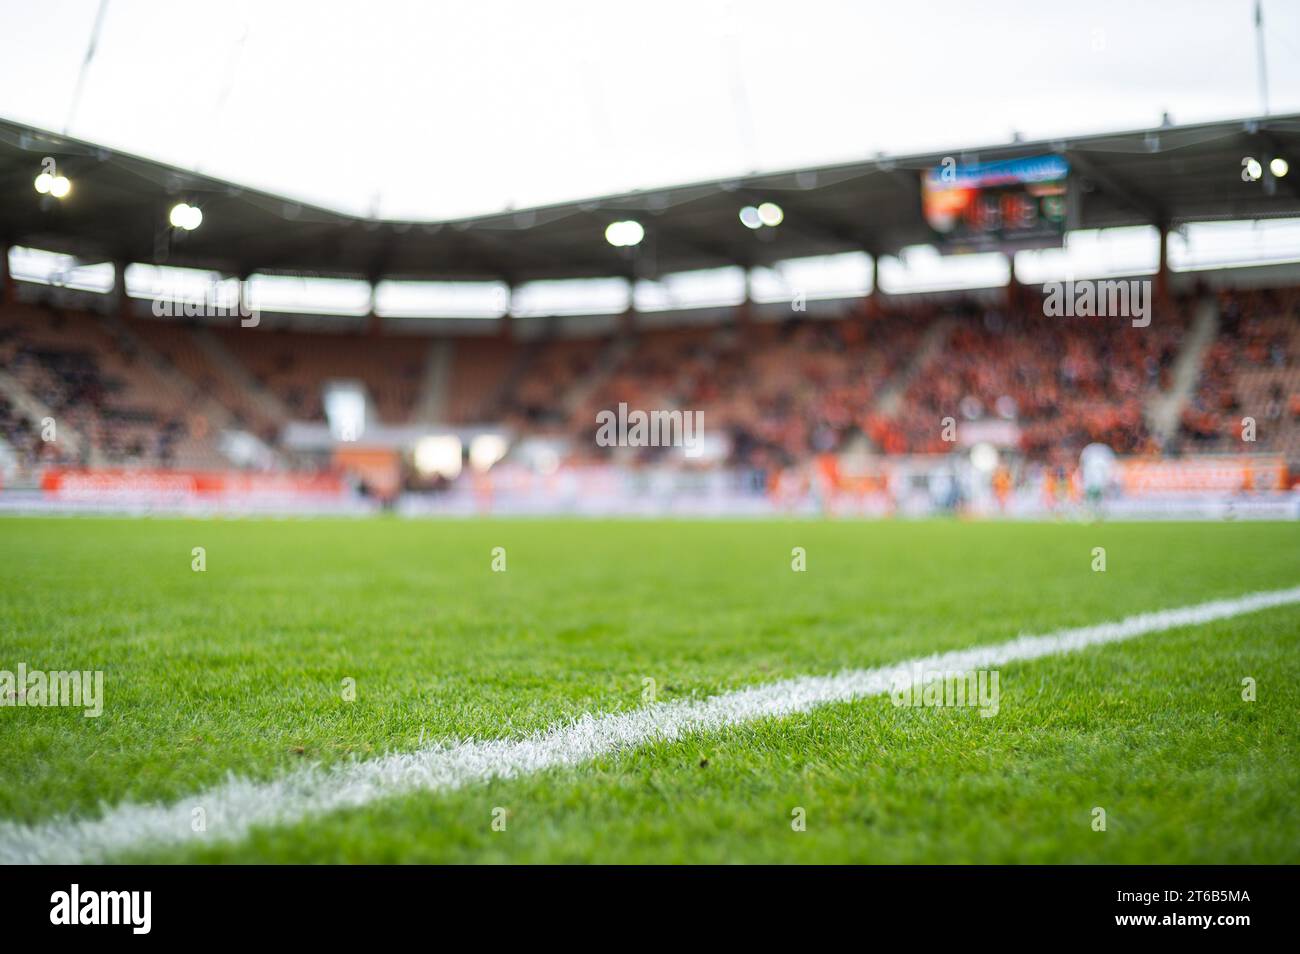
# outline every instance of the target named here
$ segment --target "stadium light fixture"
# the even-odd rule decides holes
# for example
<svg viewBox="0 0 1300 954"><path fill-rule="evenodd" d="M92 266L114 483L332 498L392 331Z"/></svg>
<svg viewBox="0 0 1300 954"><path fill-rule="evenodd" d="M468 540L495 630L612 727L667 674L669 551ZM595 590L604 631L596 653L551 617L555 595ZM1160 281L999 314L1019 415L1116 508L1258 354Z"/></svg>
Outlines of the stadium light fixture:
<svg viewBox="0 0 1300 954"><path fill-rule="evenodd" d="M613 247L632 247L637 245L644 239L644 229L640 223L634 220L625 220L611 223L605 230L606 241Z"/></svg>
<svg viewBox="0 0 1300 954"><path fill-rule="evenodd" d="M756 207L752 206L746 206L740 210L739 217L742 224L753 231L765 226L774 227L780 225L784 218L784 212L780 206L772 202L764 202Z"/></svg>
<svg viewBox="0 0 1300 954"><path fill-rule="evenodd" d="M187 231L193 231L201 225L203 216L200 209L185 203L179 203L172 208L169 215L169 221L172 226Z"/></svg>
<svg viewBox="0 0 1300 954"><path fill-rule="evenodd" d="M1243 179L1246 181L1258 181L1262 176L1262 165L1256 158L1247 156L1242 160L1243 170Z"/></svg>
<svg viewBox="0 0 1300 954"><path fill-rule="evenodd" d="M1275 178L1283 178L1289 173L1289 164L1285 158L1281 157L1275 157L1270 162L1269 167L1272 174Z"/></svg>
<svg viewBox="0 0 1300 954"><path fill-rule="evenodd" d="M48 194L60 199L64 198L71 192L71 182L67 177L60 175L53 175L43 171L34 181L34 187L38 193L44 195Z"/></svg>

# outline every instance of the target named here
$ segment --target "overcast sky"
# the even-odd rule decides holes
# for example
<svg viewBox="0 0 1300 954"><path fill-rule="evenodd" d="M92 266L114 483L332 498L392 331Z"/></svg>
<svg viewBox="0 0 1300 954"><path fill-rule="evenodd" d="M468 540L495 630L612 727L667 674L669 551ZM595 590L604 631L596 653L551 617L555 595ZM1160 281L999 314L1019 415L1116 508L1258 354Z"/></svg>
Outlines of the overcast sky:
<svg viewBox="0 0 1300 954"><path fill-rule="evenodd" d="M0 115L72 135L232 180L352 212L435 219L735 174L895 153L1005 142L1015 129L1029 138L1155 125L1167 110L1179 124L1261 113L1252 0L1035 2L900 2L616 0L402 2L111 0L75 115L71 104L100 0L5 0L0 6ZM1265 0L1271 111L1300 113L1300 2Z"/></svg>

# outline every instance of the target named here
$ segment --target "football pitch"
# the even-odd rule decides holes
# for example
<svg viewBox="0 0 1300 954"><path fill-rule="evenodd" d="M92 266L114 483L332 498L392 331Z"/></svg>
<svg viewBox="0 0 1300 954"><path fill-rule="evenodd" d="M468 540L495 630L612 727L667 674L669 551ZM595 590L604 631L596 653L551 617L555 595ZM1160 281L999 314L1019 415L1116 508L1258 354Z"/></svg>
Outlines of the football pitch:
<svg viewBox="0 0 1300 954"><path fill-rule="evenodd" d="M910 660L1300 586L1300 524L1182 524L757 521L481 521L0 518L0 671L103 673L99 707L51 704L16 681L0 712L0 860L199 862L821 862L1300 863L1300 602L1230 611L1204 622L1152 624L1129 638L996 662L997 705L900 705L893 691L822 698L776 715L744 707L751 686L796 696L813 677L892 666ZM723 696L708 726L674 716Z"/></svg>

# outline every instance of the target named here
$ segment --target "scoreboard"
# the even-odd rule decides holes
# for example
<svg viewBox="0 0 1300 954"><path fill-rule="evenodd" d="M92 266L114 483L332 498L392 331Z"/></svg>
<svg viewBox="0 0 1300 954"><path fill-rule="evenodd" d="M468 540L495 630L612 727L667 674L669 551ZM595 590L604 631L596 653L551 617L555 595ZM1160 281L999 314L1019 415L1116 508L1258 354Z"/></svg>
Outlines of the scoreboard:
<svg viewBox="0 0 1300 954"><path fill-rule="evenodd" d="M942 252L1005 250L1061 245L1065 228L1069 163L1063 156L1053 154L989 162L959 163L951 158L922 173L922 211Z"/></svg>

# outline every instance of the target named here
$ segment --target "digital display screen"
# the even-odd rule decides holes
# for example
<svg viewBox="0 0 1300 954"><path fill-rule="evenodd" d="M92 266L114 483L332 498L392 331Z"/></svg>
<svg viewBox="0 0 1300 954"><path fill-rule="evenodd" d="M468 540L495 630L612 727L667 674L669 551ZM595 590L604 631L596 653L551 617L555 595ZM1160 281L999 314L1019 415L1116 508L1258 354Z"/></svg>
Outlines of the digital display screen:
<svg viewBox="0 0 1300 954"><path fill-rule="evenodd" d="M1039 156L988 162L960 163L951 158L923 173L922 198L924 219L936 233L940 247L950 251L985 250L1009 247L1043 247L1060 244L1064 233L1069 162L1059 155Z"/></svg>

